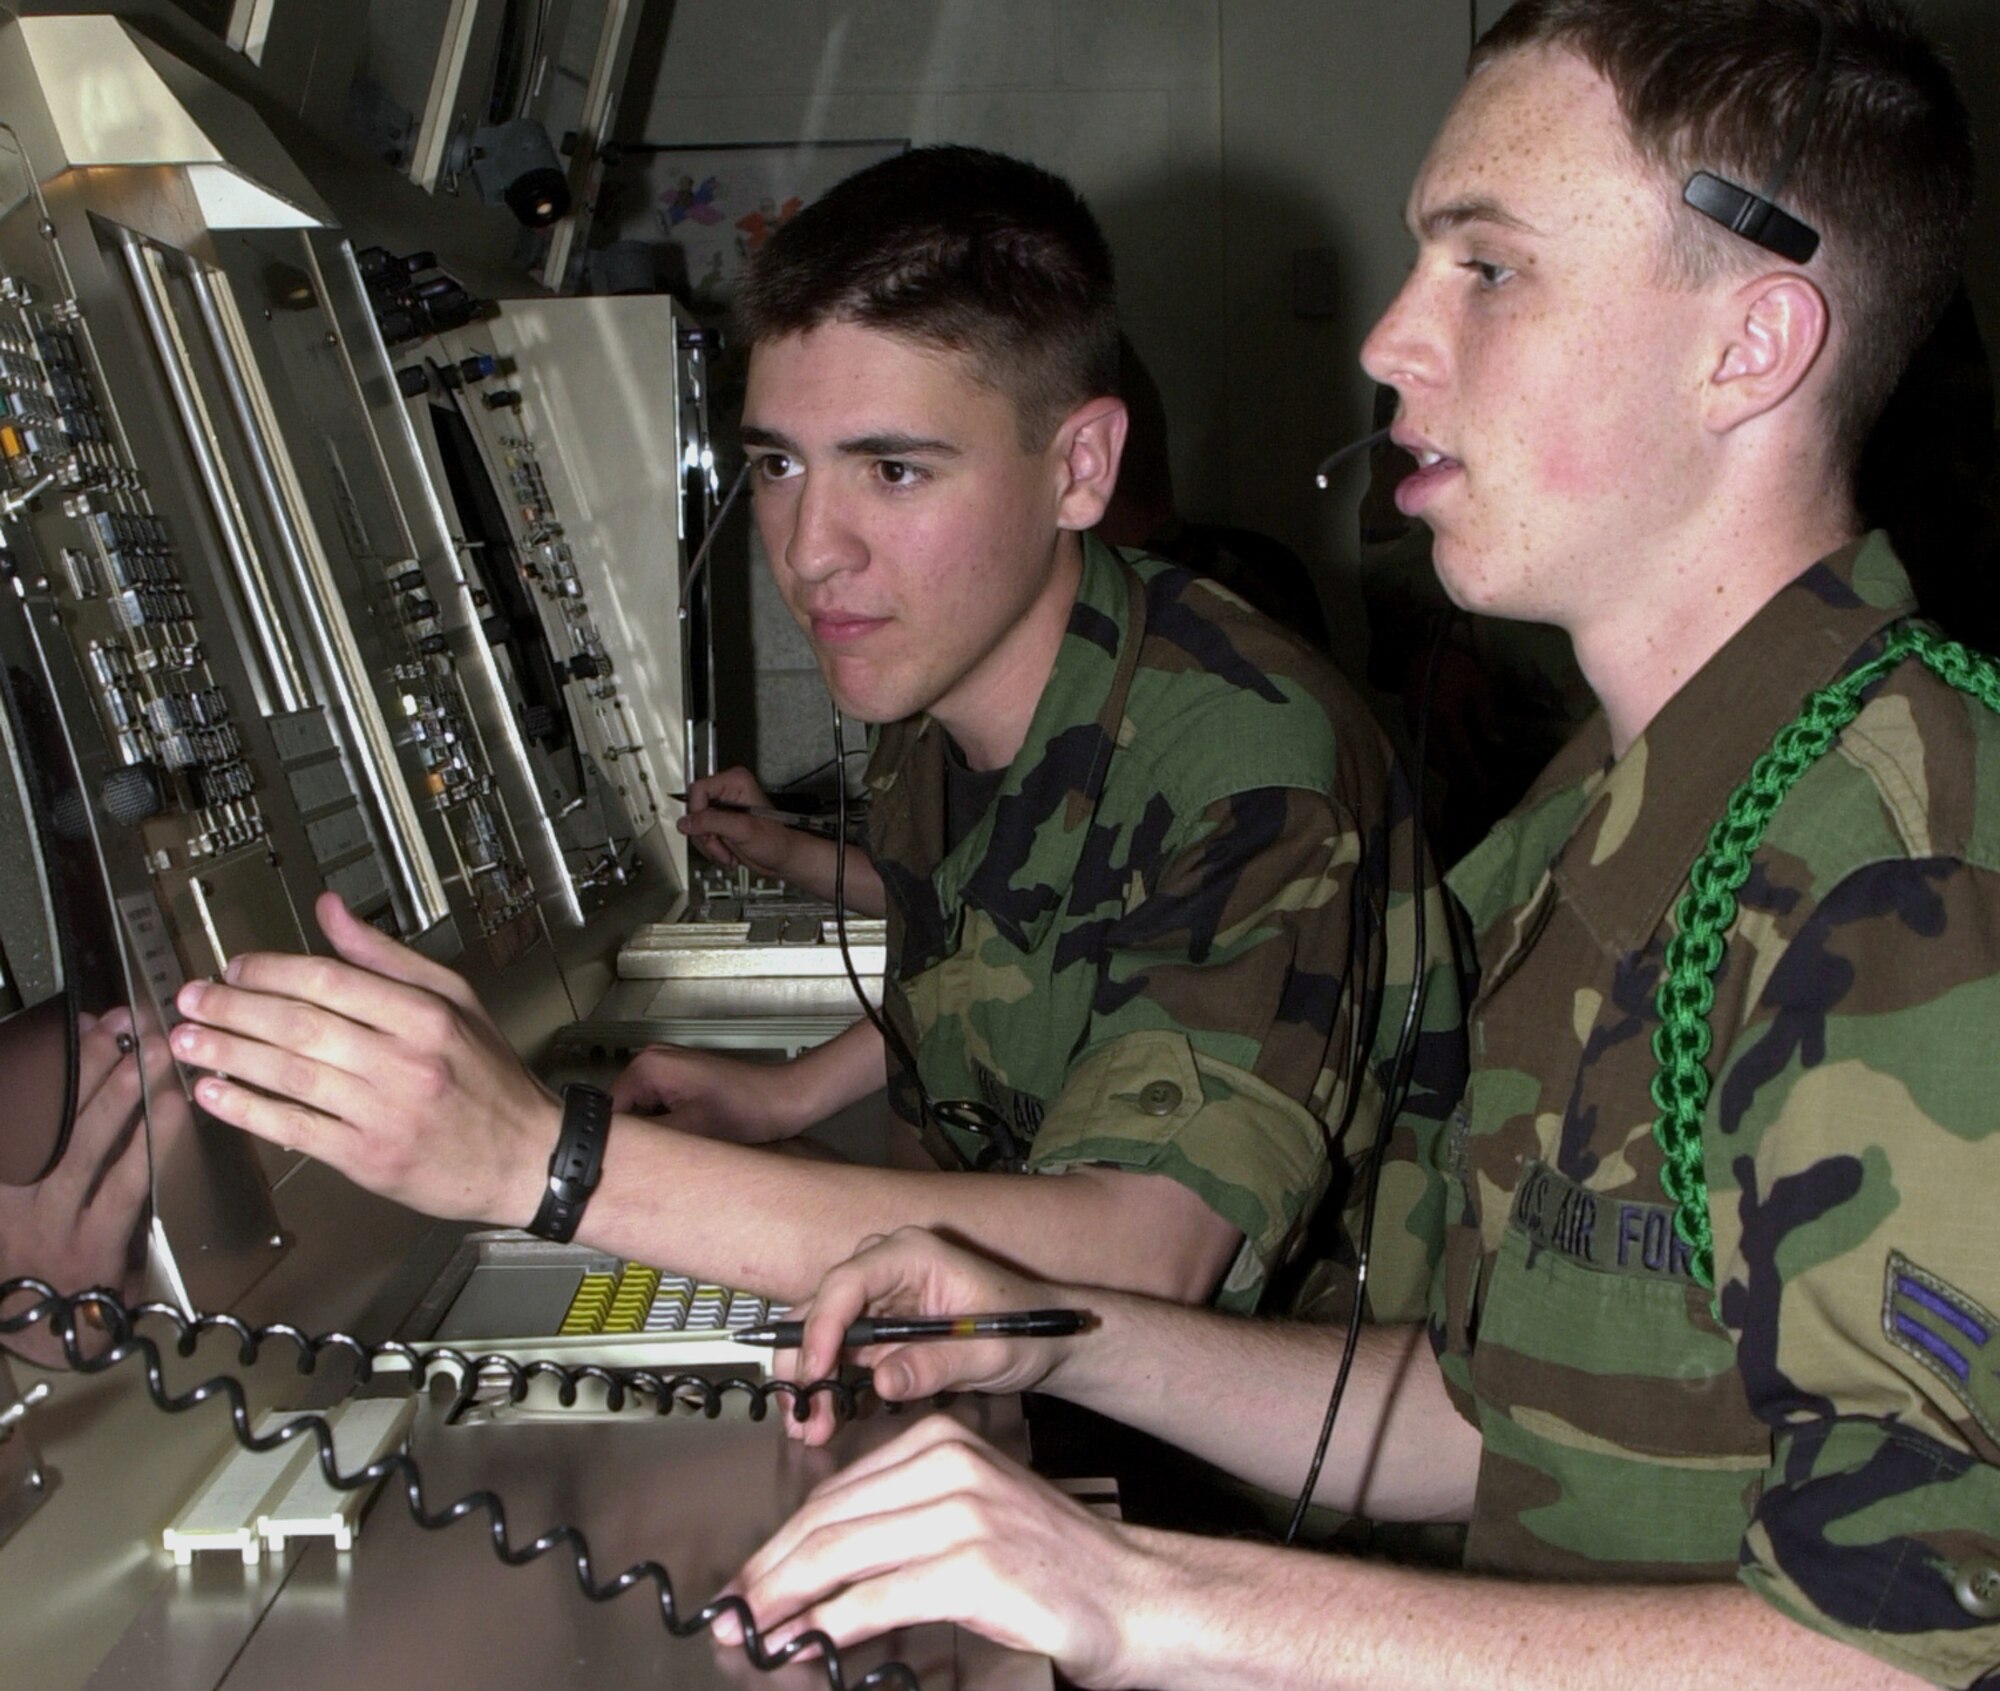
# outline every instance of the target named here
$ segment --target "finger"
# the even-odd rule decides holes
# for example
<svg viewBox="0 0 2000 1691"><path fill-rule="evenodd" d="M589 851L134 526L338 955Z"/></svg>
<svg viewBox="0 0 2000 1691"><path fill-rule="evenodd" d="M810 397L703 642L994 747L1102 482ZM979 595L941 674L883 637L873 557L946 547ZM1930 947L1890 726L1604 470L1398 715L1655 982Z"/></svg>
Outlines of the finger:
<svg viewBox="0 0 2000 1691"><path fill-rule="evenodd" d="M851 1543L844 1537L826 1545L810 1564L786 1567L782 1588L760 1587L744 1595L758 1618L767 1650L776 1652L811 1630L825 1631L839 1647L903 1624L887 1617L896 1611L893 1604L878 1610L878 1602L863 1602L843 1611L835 1594L841 1584L851 1582L873 1587L893 1586L910 1577L915 1570L907 1536L921 1528L898 1515L884 1522L882 1534L867 1534L867 1544ZM866 1552L896 1554L898 1558L879 1570L860 1570L846 1566L848 1558ZM812 1595L801 1604L787 1595L792 1586L810 1586ZM909 1624L921 1624L935 1617L926 1609L909 1616ZM888 1552L878 1551L874 1542L878 1536L891 1540ZM834 1626L845 1626L848 1630L835 1634Z"/></svg>
<svg viewBox="0 0 2000 1691"><path fill-rule="evenodd" d="M364 1104L366 1094L356 1083L365 1083L368 1093L399 1065L399 1041L341 1015L297 999L215 983L189 983L178 999L187 1017L170 1035L173 1052L183 1063L232 1075L270 1091L343 1114Z"/></svg>
<svg viewBox="0 0 2000 1691"><path fill-rule="evenodd" d="M203 1076L195 1085L196 1102L218 1120L247 1132L282 1149L298 1151L338 1168L342 1152L350 1147L356 1135L345 1122L291 1101L267 1096L239 1083L213 1076Z"/></svg>
<svg viewBox="0 0 2000 1691"><path fill-rule="evenodd" d="M322 931L339 955L357 968L435 994L462 1009L484 1018L484 1010L466 980L456 972L402 944L351 913L337 894L326 892L315 902L315 914Z"/></svg>
<svg viewBox="0 0 2000 1691"><path fill-rule="evenodd" d="M787 1538L780 1553L773 1554L777 1541L744 1566L732 1583L767 1632L780 1627L796 1633L795 1617L848 1582L890 1572L909 1559L915 1546L929 1547L940 1526L931 1514L933 1500L923 1499L912 1505L889 1504L871 1513L831 1519L814 1519Z"/></svg>
<svg viewBox="0 0 2000 1691"><path fill-rule="evenodd" d="M810 1394L804 1388L833 1375L806 1373L800 1366L800 1353L796 1350L776 1350L771 1357L767 1368L773 1378L798 1385L801 1389L790 1412L782 1418L787 1438L813 1448L824 1444L832 1435L836 1424L833 1406L828 1393ZM790 1307L785 1313L785 1319L804 1319L811 1304L801 1303Z"/></svg>
<svg viewBox="0 0 2000 1691"><path fill-rule="evenodd" d="M155 1088L171 1084L177 1088L179 1083L168 1030L156 1023L150 1024L146 1034L136 1036L138 1057L149 1100Z"/></svg>
<svg viewBox="0 0 2000 1691"><path fill-rule="evenodd" d="M130 1013L121 1007L100 1018L86 1046L102 1041L110 1051L111 1065L88 1089L79 1084L79 1103L64 1156L49 1177L50 1197L75 1205L94 1203L98 1192L113 1180L113 1170L125 1170L125 1182L149 1180L150 1166L144 1134L138 1130L142 1103L160 1088L179 1085L166 1039L156 1034L145 1039L134 1052L129 1047L133 1031ZM80 1077L86 1059L80 1052ZM126 1041L127 1049L120 1051L119 1039ZM100 1053L92 1052L89 1060L95 1062Z"/></svg>
<svg viewBox="0 0 2000 1691"><path fill-rule="evenodd" d="M70 1123L70 1145L49 1180L57 1186L84 1194L108 1158L123 1150L120 1141L132 1126L149 1085L158 1085L175 1067L163 1036L136 1043L131 1011L120 1005L93 1019L76 1050L76 1114Z"/></svg>
<svg viewBox="0 0 2000 1691"><path fill-rule="evenodd" d="M708 808L699 811L692 811L676 825L704 850L724 849L733 851L739 848L754 853L758 841L780 831L777 824L731 810Z"/></svg>
<svg viewBox="0 0 2000 1691"><path fill-rule="evenodd" d="M984 1262L951 1246L926 1229L908 1225L891 1236L872 1234L862 1240L854 1255L829 1271L802 1317L807 1323L800 1352L803 1378L821 1377L835 1368L845 1329L860 1315L912 1314L928 1316L959 1313L969 1307L999 1307L981 1300ZM859 1352L855 1360L866 1361L869 1353Z"/></svg>
<svg viewBox="0 0 2000 1691"><path fill-rule="evenodd" d="M906 1402L926 1399L946 1392L988 1390L1013 1371L1014 1361L1010 1340L984 1340L933 1344L901 1344L872 1347L854 1357L857 1364L870 1370L877 1395L887 1402Z"/></svg>
<svg viewBox="0 0 2000 1691"><path fill-rule="evenodd" d="M775 1648L818 1626L840 1645L896 1627L969 1616L995 1606L990 1578L976 1582L987 1589L963 1589L969 1559L963 1554L987 1538L989 1514L975 1495L953 1493L909 1506L815 1527L784 1558L743 1581L741 1592Z"/></svg>
<svg viewBox="0 0 2000 1691"><path fill-rule="evenodd" d="M956 1546L947 1556L912 1556L880 1574L857 1577L843 1590L802 1610L764 1635L765 1647L774 1652L811 1630L822 1632L841 1648L893 1631L938 1621L952 1622L1003 1644L1017 1644L1014 1630L994 1624L993 1605L1021 1606L1019 1593L1011 1587L1000 1587L964 1546Z"/></svg>
<svg viewBox="0 0 2000 1691"><path fill-rule="evenodd" d="M809 1448L817 1448L827 1443L837 1429L838 1421L833 1402L828 1396L822 1394L809 1399L807 1418L803 1421L787 1418L787 1432L789 1437Z"/></svg>
<svg viewBox="0 0 2000 1691"><path fill-rule="evenodd" d="M93 1096L119 1063L123 1050L119 1033L95 1018L80 1014L78 1018L79 1037L77 1043L77 1094L79 1108ZM128 1032L124 1043L130 1043Z"/></svg>
<svg viewBox="0 0 2000 1691"><path fill-rule="evenodd" d="M919 1290L910 1285L908 1244L898 1248L880 1233L869 1233L854 1256L829 1270L815 1294L789 1312L793 1320L805 1323L798 1350L778 1358L778 1368L786 1379L829 1379L838 1373L846 1329L863 1313L906 1313L923 1309ZM786 1420L786 1435L808 1445L824 1445L834 1434L834 1410L824 1399L815 1399L805 1420ZM878 1351L878 1346L854 1350L854 1360L867 1366ZM905 1229L920 1239L931 1239L919 1229ZM897 1399L914 1394L902 1390Z"/></svg>
<svg viewBox="0 0 2000 1691"><path fill-rule="evenodd" d="M151 1160L148 1136L143 1130L134 1130L100 1171L96 1192L90 1198L91 1207L108 1212L111 1216L135 1218L150 1189L151 1177Z"/></svg>
<svg viewBox="0 0 2000 1691"><path fill-rule="evenodd" d="M806 1372L800 1365L800 1352L796 1350L777 1350L771 1357L768 1370L774 1378L799 1385L802 1393L795 1403L805 1406L802 1417L797 1407L782 1418L786 1438L816 1449L830 1440L838 1424L833 1401L827 1393L811 1394L802 1389L816 1382L834 1377L836 1371ZM785 1312L786 1319L806 1319L811 1308L810 1301L793 1306Z"/></svg>
<svg viewBox="0 0 2000 1691"><path fill-rule="evenodd" d="M748 1563L738 1582L753 1614L775 1621L767 1641L776 1648L815 1628L841 1644L927 1621L957 1621L993 1639L1065 1661L1097 1658L1108 1639L1090 1637L1090 1607L1102 1594L1097 1582L1059 1583L1051 1575L1102 1526L1043 1482L974 1440L941 1447L867 1490L868 1509L795 1517L797 1531ZM912 1472L929 1490L904 1498L895 1494Z"/></svg>
<svg viewBox="0 0 2000 1691"><path fill-rule="evenodd" d="M898 1285L893 1280L884 1286L877 1283L878 1269L863 1257L836 1266L827 1273L813 1299L792 1317L804 1321L804 1330L794 1364L796 1377L806 1380L826 1378L837 1372L845 1331L859 1316L874 1309L886 1313Z"/></svg>
<svg viewBox="0 0 2000 1691"><path fill-rule="evenodd" d="M743 865L744 861L728 841L692 818L683 818L675 825L703 855L725 868L736 868Z"/></svg>
<svg viewBox="0 0 2000 1691"><path fill-rule="evenodd" d="M429 990L394 980L337 959L283 953L244 953L232 960L222 982L191 981L180 989L175 1003L185 1017L303 1049L334 1034L335 1026L364 1028L436 1049L450 1039L460 1011Z"/></svg>
<svg viewBox="0 0 2000 1691"><path fill-rule="evenodd" d="M734 869L742 866L736 855L724 845L712 837L694 836L692 841L701 852L713 862L726 869Z"/></svg>
<svg viewBox="0 0 2000 1691"><path fill-rule="evenodd" d="M95 1277L114 1283L119 1271L111 1265L121 1262L144 1208L151 1185L151 1161L147 1138L135 1116L126 1137L99 1170L93 1187L85 1191L77 1220L77 1249L102 1264Z"/></svg>
<svg viewBox="0 0 2000 1691"><path fill-rule="evenodd" d="M79 1094L81 1100L71 1123L69 1141L57 1166L48 1177L52 1196L68 1194L64 1201L78 1203L96 1179L107 1158L136 1115L142 1096L138 1055L121 1055L113 1048L111 1067L100 1076L88 1095Z"/></svg>
<svg viewBox="0 0 2000 1691"><path fill-rule="evenodd" d="M828 1376L808 1374L802 1366L803 1350L778 1348L771 1353L767 1371L775 1378L790 1381L807 1381ZM815 1299L807 1298L785 1308L783 1319L809 1322Z"/></svg>
<svg viewBox="0 0 2000 1691"><path fill-rule="evenodd" d="M1053 1299L1053 1289L1034 1285L921 1228L907 1227L831 1271L818 1297L823 1304L831 1290L841 1296L840 1309L848 1307L850 1276L863 1285L868 1313L948 1316L979 1309L1025 1308ZM874 1371L876 1392L887 1401L904 1401L958 1388L986 1389L1017 1374L1029 1350L1021 1341L989 1339L940 1345L893 1344L856 1350L852 1359ZM826 1335L809 1324L808 1343L824 1343Z"/></svg>
<svg viewBox="0 0 2000 1691"><path fill-rule="evenodd" d="M811 1532L831 1523L918 1504L949 1491L963 1489L1004 1463L983 1441L948 1416L933 1414L885 1445L861 1457L816 1486L802 1506L744 1566L743 1577L753 1579L788 1554Z"/></svg>
<svg viewBox="0 0 2000 1691"><path fill-rule="evenodd" d="M835 1426L832 1409L824 1394L812 1395L802 1393L781 1419L785 1436L790 1441L811 1449L819 1448L831 1438ZM799 1406L803 1404L803 1419Z"/></svg>
<svg viewBox="0 0 2000 1691"><path fill-rule="evenodd" d="M753 773L745 766L738 765L700 778L690 786L688 797L689 809L698 809L716 802L763 804L768 802L768 797Z"/></svg>

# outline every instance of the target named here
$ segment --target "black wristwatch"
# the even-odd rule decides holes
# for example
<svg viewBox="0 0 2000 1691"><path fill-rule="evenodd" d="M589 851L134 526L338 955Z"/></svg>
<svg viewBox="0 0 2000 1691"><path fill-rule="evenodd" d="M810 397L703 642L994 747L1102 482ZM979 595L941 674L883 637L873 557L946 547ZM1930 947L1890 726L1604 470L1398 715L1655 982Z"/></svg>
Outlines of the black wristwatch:
<svg viewBox="0 0 2000 1691"><path fill-rule="evenodd" d="M600 1182L604 1154L613 1113L611 1095L596 1087L572 1083L562 1088L563 1108L558 1141L549 1162L547 1186L528 1231L552 1242L567 1243L573 1238L585 1207Z"/></svg>

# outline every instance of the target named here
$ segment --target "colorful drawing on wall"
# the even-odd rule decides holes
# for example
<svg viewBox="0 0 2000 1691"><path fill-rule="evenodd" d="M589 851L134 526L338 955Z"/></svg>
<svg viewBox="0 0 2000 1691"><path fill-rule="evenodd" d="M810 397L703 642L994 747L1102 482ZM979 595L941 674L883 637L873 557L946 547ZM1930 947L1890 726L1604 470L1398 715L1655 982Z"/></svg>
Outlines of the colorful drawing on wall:
<svg viewBox="0 0 2000 1691"><path fill-rule="evenodd" d="M707 177L697 188L690 176L682 176L675 187L660 194L660 213L664 229L670 234L677 225L689 219L704 225L716 224L723 220L723 213L714 206L713 200L717 184L714 176Z"/></svg>
<svg viewBox="0 0 2000 1691"><path fill-rule="evenodd" d="M663 248L663 284L698 308L724 307L741 266L790 218L833 184L869 164L907 150L908 139L865 140L694 145L627 149L614 202L620 209L614 239L647 242Z"/></svg>

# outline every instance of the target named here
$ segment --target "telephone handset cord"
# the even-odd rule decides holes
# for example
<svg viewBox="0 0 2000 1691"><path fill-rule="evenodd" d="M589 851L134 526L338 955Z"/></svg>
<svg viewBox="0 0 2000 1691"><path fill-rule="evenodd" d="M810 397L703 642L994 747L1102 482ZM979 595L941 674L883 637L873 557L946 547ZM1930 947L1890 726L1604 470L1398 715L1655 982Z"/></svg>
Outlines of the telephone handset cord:
<svg viewBox="0 0 2000 1691"><path fill-rule="evenodd" d="M902 1662L887 1662L851 1682L845 1677L836 1645L822 1631L811 1630L770 1651L745 1601L731 1593L683 1616L666 1569L653 1559L634 1563L606 1582L598 1581L583 1530L561 1523L521 1546L510 1542L503 1502L490 1490L473 1491L433 1513L424 1501L420 1471L407 1452L395 1451L349 1474L336 1468L332 1426L319 1414L303 1411L266 1436L254 1432L244 1387L233 1375L215 1375L177 1396L166 1389L160 1347L136 1325L149 1316L175 1327L177 1355L190 1357L204 1333L220 1329L236 1335L240 1366L252 1366L265 1343L279 1339L295 1347L301 1374L314 1372L323 1353L337 1353L353 1361L360 1384L372 1378L376 1363L393 1357L421 1391L432 1369L448 1362L460 1378L460 1404L470 1399L482 1378L505 1375L510 1402L521 1402L536 1378L555 1378L562 1403L571 1405L585 1380L602 1385L614 1412L634 1390L653 1396L662 1415L681 1402L714 1419L728 1394L746 1394L752 1420L762 1420L774 1399L785 1399L796 1418L805 1419L814 1396L829 1395L842 1419L854 1413L855 1390L837 1379L801 1384L733 1377L714 1382L697 1375L514 1359L441 1347L420 1348L396 1341L370 1346L345 1333L311 1335L282 1322L254 1328L231 1315L186 1315L171 1305L149 1302L129 1309L115 1294L99 1288L67 1297L42 1280L27 1276L0 1280L0 1312L24 1294L35 1301L0 1318L0 1339L46 1322L62 1344L66 1362L79 1375L101 1374L135 1356L142 1358L147 1393L158 1409L178 1415L217 1395L227 1398L233 1435L244 1450L263 1453L304 1435L314 1439L321 1476L337 1490L360 1490L393 1475L399 1480L412 1519L425 1530L442 1530L477 1510L486 1512L492 1551L506 1566L522 1566L565 1544L573 1555L578 1586L591 1602L605 1602L648 1580L655 1587L661 1623L677 1639L705 1631L725 1612L735 1615L743 1629L745 1654L760 1670L771 1671L816 1648L830 1691L921 1691L916 1675ZM93 1355L78 1335L79 1314L111 1342Z"/></svg>

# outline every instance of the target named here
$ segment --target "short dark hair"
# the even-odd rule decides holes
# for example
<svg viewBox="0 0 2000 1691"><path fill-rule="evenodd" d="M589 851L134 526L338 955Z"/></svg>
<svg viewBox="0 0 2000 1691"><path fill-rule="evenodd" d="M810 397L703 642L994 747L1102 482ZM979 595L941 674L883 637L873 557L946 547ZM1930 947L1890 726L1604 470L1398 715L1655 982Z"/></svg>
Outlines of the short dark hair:
<svg viewBox="0 0 2000 1691"><path fill-rule="evenodd" d="M1851 468L1903 369L1950 301L1962 266L1975 171L1969 118L1947 67L1898 0L1517 0L1473 50L1472 71L1505 54L1542 45L1574 52L1612 85L1635 150L1662 173L1674 207L1669 260L1675 278L1692 285L1760 262L1760 248L1680 203L1689 175L1706 169L1753 192L1763 191L1807 116L1824 29L1828 34L1830 82L1779 198L1786 209L1821 232L1820 273L1846 341L1829 390L1828 419L1839 464Z"/></svg>
<svg viewBox="0 0 2000 1691"><path fill-rule="evenodd" d="M780 228L750 262L734 302L738 331L750 345L841 320L968 354L980 379L1013 399L1025 448L1039 451L1068 412L1087 399L1119 391L1114 267L1108 244L1085 203L1067 181L1021 160L966 146L932 146L905 151L846 178Z"/></svg>

